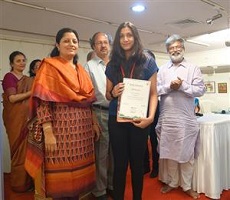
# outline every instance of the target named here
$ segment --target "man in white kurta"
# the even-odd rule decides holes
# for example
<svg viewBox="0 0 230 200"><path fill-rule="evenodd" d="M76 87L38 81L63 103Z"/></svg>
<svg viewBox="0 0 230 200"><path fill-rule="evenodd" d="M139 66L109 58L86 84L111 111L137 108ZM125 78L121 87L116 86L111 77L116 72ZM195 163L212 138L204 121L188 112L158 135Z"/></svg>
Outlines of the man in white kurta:
<svg viewBox="0 0 230 200"><path fill-rule="evenodd" d="M159 179L166 184L161 190L162 193L166 193L179 186L189 195L195 199L199 197L199 194L192 190L191 186L193 173L194 160L198 152L197 146L199 138L199 126L194 111L194 97L199 97L203 95L205 91L205 87L200 69L196 66L188 62L184 58L184 40L178 35L173 35L167 39L166 44L167 51L170 57L170 61L159 68L158 77L158 94L160 97L160 115L156 129L159 139L160 166L159 173Z"/></svg>

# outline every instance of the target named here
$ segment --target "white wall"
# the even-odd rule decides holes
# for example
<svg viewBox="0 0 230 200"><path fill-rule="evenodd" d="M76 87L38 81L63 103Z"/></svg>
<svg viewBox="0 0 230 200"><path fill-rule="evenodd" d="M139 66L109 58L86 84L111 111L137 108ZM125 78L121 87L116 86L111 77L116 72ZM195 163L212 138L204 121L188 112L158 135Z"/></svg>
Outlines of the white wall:
<svg viewBox="0 0 230 200"><path fill-rule="evenodd" d="M206 93L200 98L201 102L206 103L206 104L210 103L212 104L210 109L213 111L219 112L223 110L229 111L230 107L230 73L216 73L210 75L204 74L203 77L205 82L214 81L215 83L215 92L213 93ZM226 47L222 49L213 50L209 51L186 54L185 58L201 67L212 66L225 66L229 65L229 69L230 67L230 47ZM227 83L227 93L218 93L218 83Z"/></svg>
<svg viewBox="0 0 230 200"><path fill-rule="evenodd" d="M214 81L215 88L215 92L213 93L205 93L205 95L199 99L205 103L209 102L212 103L211 110L212 111L220 112L221 110L230 111L230 73L218 73L216 74L208 75L204 75L204 80L208 82L210 81ZM227 83L227 93L219 93L218 90L218 83Z"/></svg>
<svg viewBox="0 0 230 200"><path fill-rule="evenodd" d="M225 48L213 50L208 50L201 53L201 52L190 53L186 53L186 58L190 60L194 63L201 67L212 66L220 66L229 65L230 68L230 47L225 47Z"/></svg>

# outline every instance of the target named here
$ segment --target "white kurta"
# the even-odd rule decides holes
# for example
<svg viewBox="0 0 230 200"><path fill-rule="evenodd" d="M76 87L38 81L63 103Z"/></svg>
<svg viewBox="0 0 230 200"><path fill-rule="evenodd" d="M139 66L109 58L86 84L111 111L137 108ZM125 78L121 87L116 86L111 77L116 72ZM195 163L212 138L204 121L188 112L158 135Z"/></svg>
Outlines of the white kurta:
<svg viewBox="0 0 230 200"><path fill-rule="evenodd" d="M160 97L160 115L156 129L157 133L159 137L159 147L160 159L171 159L181 163L187 162L192 159L198 154L197 147L199 136L199 128L197 120L194 111L194 97L198 97L203 95L205 91L205 85L204 85L201 72L199 68L189 63L184 60L179 66L175 66L170 62L163 66L159 68L158 77L158 94ZM178 90L174 90L170 89L170 85L171 81L176 80L178 76L180 78L183 80L182 84Z"/></svg>

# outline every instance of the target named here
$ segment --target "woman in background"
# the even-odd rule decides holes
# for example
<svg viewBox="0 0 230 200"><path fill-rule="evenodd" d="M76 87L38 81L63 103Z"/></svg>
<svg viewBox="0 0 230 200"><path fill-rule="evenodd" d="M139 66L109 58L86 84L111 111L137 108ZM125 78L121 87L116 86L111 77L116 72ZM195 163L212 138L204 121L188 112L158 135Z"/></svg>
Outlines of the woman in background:
<svg viewBox="0 0 230 200"><path fill-rule="evenodd" d="M30 63L30 67L29 70L30 77L34 77L36 74L40 66L41 62L41 60L40 59L36 59L34 60Z"/></svg>
<svg viewBox="0 0 230 200"><path fill-rule="evenodd" d="M37 115L38 123L42 127L44 138L38 137L33 137L31 142L29 143L26 164L26 168L31 175L35 178L35 199L41 199L52 198L53 200L70 199L76 200L79 199L79 195L85 192L89 192L94 187L95 179L94 147L95 133L97 138L100 131L95 117L92 112L91 106L95 99L94 89L90 78L81 65L77 63L77 53L79 46L79 39L78 34L75 30L68 28L63 28L56 34L56 45L49 58L44 59L35 78L32 93L33 115Z"/></svg>
<svg viewBox="0 0 230 200"><path fill-rule="evenodd" d="M144 157L147 146L147 141L150 125L153 121L157 105L156 75L158 69L154 60L150 55L143 52L143 48L141 42L137 28L131 22L125 22L120 25L116 33L111 54L111 59L106 68L107 83L106 88L106 96L109 101L110 99L109 112L109 133L114 155L114 200L123 200L124 196L126 179L126 174L129 163L130 165L132 181L133 200L141 200L142 197L144 166ZM130 122L117 122L117 113L118 97L120 97L124 88L123 77L135 79L147 80L151 81L148 116L145 118L134 119Z"/></svg>
<svg viewBox="0 0 230 200"><path fill-rule="evenodd" d="M4 77L2 84L4 93L3 94L3 119L6 130L8 137L10 146L11 160L11 170L10 181L12 190L16 192L25 192L33 186L31 177L27 173L24 167L25 156L26 152L27 141L28 131L27 126L27 122L29 115L29 103L28 101L31 94L31 90L32 84L33 79L28 77L23 74L23 72L26 66L26 57L23 53L18 51L15 51L10 54L9 58L11 69Z"/></svg>

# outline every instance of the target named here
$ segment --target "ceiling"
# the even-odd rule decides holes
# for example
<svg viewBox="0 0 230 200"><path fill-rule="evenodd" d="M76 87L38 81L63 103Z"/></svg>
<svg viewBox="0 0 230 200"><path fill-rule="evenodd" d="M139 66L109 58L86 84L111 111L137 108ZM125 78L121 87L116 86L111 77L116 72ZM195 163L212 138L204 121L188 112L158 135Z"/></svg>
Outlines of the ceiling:
<svg viewBox="0 0 230 200"><path fill-rule="evenodd" d="M125 21L130 21L138 27L144 47L156 52L165 52L164 42L168 35L176 33L181 35L187 40L186 44L186 51L189 52L209 50L219 48L224 48L226 41L230 40L230 32L219 40L203 41L195 37L204 34L210 34L216 31L229 28L230 0L159 0L141 1L147 8L145 12L141 13L133 13L130 8L137 1L131 0L35 0L22 0L18 1L10 0L0 0L0 30L12 30L15 34L26 33L32 33L35 37L42 36L49 36L53 37L60 28L69 27L76 29L80 35L80 40L87 41L95 32L102 31L110 33L113 37L119 24ZM212 24L207 24L205 21L219 14L223 16L214 20ZM195 40L195 43L188 42L189 38Z"/></svg>

